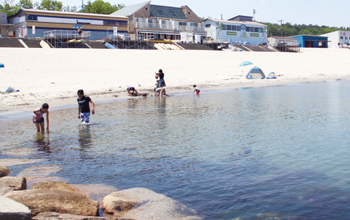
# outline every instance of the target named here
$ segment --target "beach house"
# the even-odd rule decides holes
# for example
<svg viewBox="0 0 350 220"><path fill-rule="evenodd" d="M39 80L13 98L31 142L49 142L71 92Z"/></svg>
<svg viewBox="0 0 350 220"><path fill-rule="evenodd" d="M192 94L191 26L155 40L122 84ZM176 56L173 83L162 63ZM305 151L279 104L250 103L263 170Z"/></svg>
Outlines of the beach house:
<svg viewBox="0 0 350 220"><path fill-rule="evenodd" d="M173 7L158 5L152 5L150 1L143 3L127 6L111 14L111 16L126 16L128 19L128 31L131 39L134 40L167 40L199 43L206 36L206 32L204 30L204 22L187 6Z"/></svg>
<svg viewBox="0 0 350 220"><path fill-rule="evenodd" d="M348 31L335 31L325 34L321 35L321 36L328 37L328 47L331 48L340 48L346 46L344 45L349 46L350 44L350 32Z"/></svg>
<svg viewBox="0 0 350 220"><path fill-rule="evenodd" d="M8 22L11 26L8 27L8 36L25 37L31 38L38 37L43 38L45 32L56 30L59 31L76 32L79 28L83 31L89 32L91 35L91 40L100 40L103 38L108 38L108 30L112 35L114 26L118 28L118 33L123 34L127 34L127 17L123 16L97 14L85 13L63 12L44 10L22 9L14 15L8 17Z"/></svg>
<svg viewBox="0 0 350 220"><path fill-rule="evenodd" d="M207 33L207 37L214 42L224 43L224 42L236 44L254 45L263 44L267 44L268 40L267 25L266 25L253 21L253 17L239 15L228 20L208 19L204 21L205 26L205 30Z"/></svg>
<svg viewBox="0 0 350 220"><path fill-rule="evenodd" d="M328 48L328 37L324 36L308 35L299 35L295 36L291 36L296 39L300 45L300 47L309 48Z"/></svg>

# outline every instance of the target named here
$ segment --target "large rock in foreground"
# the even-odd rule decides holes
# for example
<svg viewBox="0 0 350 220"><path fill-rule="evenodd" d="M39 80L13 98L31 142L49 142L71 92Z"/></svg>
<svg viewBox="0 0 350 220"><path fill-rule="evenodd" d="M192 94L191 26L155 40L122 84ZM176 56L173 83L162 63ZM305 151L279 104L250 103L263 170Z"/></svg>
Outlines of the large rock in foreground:
<svg viewBox="0 0 350 220"><path fill-rule="evenodd" d="M0 219L9 220L30 220L31 218L31 211L25 206L11 199L1 196L0 197Z"/></svg>
<svg viewBox="0 0 350 220"><path fill-rule="evenodd" d="M0 183L0 196L2 196L10 192L14 191L13 188L12 188L7 185L3 183Z"/></svg>
<svg viewBox="0 0 350 220"><path fill-rule="evenodd" d="M27 186L26 179L23 177L2 177L4 178L0 178L0 183L3 183L12 188L14 189L12 190L26 190Z"/></svg>
<svg viewBox="0 0 350 220"><path fill-rule="evenodd" d="M45 213L41 213L31 219L36 220L61 220L65 219L74 220L131 220L131 219L108 217L100 217L82 216L76 215L66 214L51 212L47 212Z"/></svg>
<svg viewBox="0 0 350 220"><path fill-rule="evenodd" d="M76 193L67 191L51 190L28 190L26 191L17 191L11 192L5 195L5 196L18 202L28 207L32 212L32 216L35 216L40 213L45 212L52 212L65 213L77 215L90 216L98 216L99 203L83 195Z"/></svg>
<svg viewBox="0 0 350 220"><path fill-rule="evenodd" d="M76 188L65 183L52 181L50 180L45 181L39 182L34 184L31 189L37 189L37 190L41 189L54 190L67 191L76 193L80 193L80 191Z"/></svg>
<svg viewBox="0 0 350 220"><path fill-rule="evenodd" d="M120 217L144 220L167 219L173 219L171 220L180 219L200 219L195 211L187 207L181 203L163 195L159 194L147 189L143 188L134 188L131 189L115 192L105 197L102 202L102 210L107 214L116 216Z"/></svg>
<svg viewBox="0 0 350 220"><path fill-rule="evenodd" d="M8 176L11 172L7 167L0 165L0 178L6 176Z"/></svg>

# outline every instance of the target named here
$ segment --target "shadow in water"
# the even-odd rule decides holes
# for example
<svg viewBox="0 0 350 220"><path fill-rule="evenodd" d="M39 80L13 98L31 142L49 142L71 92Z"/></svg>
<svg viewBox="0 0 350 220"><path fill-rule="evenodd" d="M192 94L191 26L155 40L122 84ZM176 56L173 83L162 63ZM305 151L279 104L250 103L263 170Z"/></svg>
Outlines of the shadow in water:
<svg viewBox="0 0 350 220"><path fill-rule="evenodd" d="M52 152L50 148L50 140L49 133L45 134L39 133L37 133L34 138L34 146L38 148L39 151L42 151L48 154L51 154Z"/></svg>

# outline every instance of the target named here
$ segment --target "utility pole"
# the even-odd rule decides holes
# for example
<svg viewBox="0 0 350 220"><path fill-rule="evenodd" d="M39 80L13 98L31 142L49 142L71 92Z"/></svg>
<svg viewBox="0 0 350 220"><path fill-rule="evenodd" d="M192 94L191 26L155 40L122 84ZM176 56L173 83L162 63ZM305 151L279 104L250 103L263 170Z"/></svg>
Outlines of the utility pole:
<svg viewBox="0 0 350 220"><path fill-rule="evenodd" d="M82 13L84 13L84 0L82 0Z"/></svg>
<svg viewBox="0 0 350 220"><path fill-rule="evenodd" d="M284 20L279 20L277 21L281 23L281 29L280 27L281 34L281 38L282 36L282 24Z"/></svg>
<svg viewBox="0 0 350 220"><path fill-rule="evenodd" d="M253 9L253 21L255 21L255 14L257 13L255 9Z"/></svg>
<svg viewBox="0 0 350 220"><path fill-rule="evenodd" d="M223 14L221 14L221 20L223 20Z"/></svg>

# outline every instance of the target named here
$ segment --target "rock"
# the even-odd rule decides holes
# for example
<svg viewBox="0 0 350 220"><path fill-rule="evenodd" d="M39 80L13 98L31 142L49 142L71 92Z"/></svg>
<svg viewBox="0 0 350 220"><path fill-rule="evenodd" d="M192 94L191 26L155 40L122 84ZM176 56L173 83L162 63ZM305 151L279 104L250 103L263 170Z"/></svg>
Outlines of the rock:
<svg viewBox="0 0 350 220"><path fill-rule="evenodd" d="M44 212L46 213L41 213L31 219L36 220L60 220L64 219L75 220L132 220L130 219L121 218L111 217L100 217L82 216L69 214L65 214L52 212Z"/></svg>
<svg viewBox="0 0 350 220"><path fill-rule="evenodd" d="M0 183L0 196L2 196L8 193L13 191L13 188L10 187L4 183Z"/></svg>
<svg viewBox="0 0 350 220"><path fill-rule="evenodd" d="M68 182L67 180L61 177L55 176L28 176L30 177L26 177L27 181L27 188L31 188L35 183L40 182L41 182L49 180L57 182Z"/></svg>
<svg viewBox="0 0 350 220"><path fill-rule="evenodd" d="M26 179L23 177L2 177L4 178L0 178L0 183L3 183L12 188L14 189L12 190L26 190L27 188Z"/></svg>
<svg viewBox="0 0 350 220"><path fill-rule="evenodd" d="M97 216L99 208L99 203L83 195L76 193L67 191L51 190L28 190L24 191L17 191L11 192L5 195L7 197L25 205L32 211L32 216L35 216L40 213L45 212L52 212L65 213L77 215L92 216Z"/></svg>
<svg viewBox="0 0 350 220"><path fill-rule="evenodd" d="M40 190L41 189L54 190L67 191L76 193L80 193L80 191L76 188L65 183L52 181L48 180L47 181L39 182L34 184L31 189L33 190L34 189Z"/></svg>
<svg viewBox="0 0 350 220"><path fill-rule="evenodd" d="M11 172L7 167L0 165L0 178L6 176L8 176Z"/></svg>
<svg viewBox="0 0 350 220"><path fill-rule="evenodd" d="M106 184L85 184L81 185L77 184L72 184L71 186L75 187L80 190L80 193L87 196L92 199L96 200L97 201L102 201L105 196L113 192L117 191L117 188L110 186Z"/></svg>
<svg viewBox="0 0 350 220"><path fill-rule="evenodd" d="M194 210L188 208L184 205L170 198L147 189L143 188L134 188L131 189L115 192L105 197L102 202L102 210L107 214L119 217L147 220L162 219L173 219L171 220L180 219L201 219Z"/></svg>
<svg viewBox="0 0 350 220"><path fill-rule="evenodd" d="M36 166L33 166L23 170L19 172L17 176L27 177L32 176L30 177L35 177L48 176L58 172L61 168L59 166L55 165L40 165Z"/></svg>
<svg viewBox="0 0 350 220"><path fill-rule="evenodd" d="M1 196L0 197L0 219L9 220L30 220L31 218L31 211L25 206L11 199Z"/></svg>
<svg viewBox="0 0 350 220"><path fill-rule="evenodd" d="M43 161L47 161L43 159L31 159L33 160L25 159L0 159L0 164L5 165L3 166L8 166L23 165L33 163L41 162Z"/></svg>

